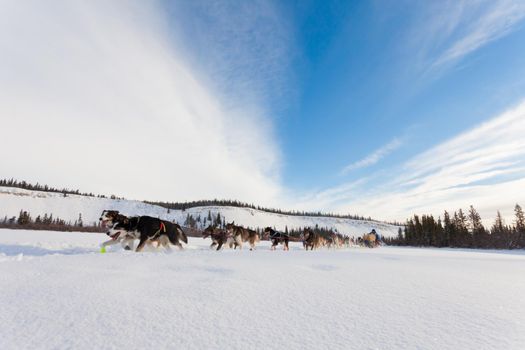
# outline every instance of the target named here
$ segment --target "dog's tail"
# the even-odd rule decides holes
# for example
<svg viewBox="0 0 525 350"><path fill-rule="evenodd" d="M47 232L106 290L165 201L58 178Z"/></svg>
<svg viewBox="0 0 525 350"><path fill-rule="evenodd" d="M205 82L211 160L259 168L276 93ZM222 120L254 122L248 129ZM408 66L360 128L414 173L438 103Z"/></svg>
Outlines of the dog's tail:
<svg viewBox="0 0 525 350"><path fill-rule="evenodd" d="M181 241L187 244L188 243L188 239L186 235L180 226L177 226L176 229L178 233L178 235Z"/></svg>

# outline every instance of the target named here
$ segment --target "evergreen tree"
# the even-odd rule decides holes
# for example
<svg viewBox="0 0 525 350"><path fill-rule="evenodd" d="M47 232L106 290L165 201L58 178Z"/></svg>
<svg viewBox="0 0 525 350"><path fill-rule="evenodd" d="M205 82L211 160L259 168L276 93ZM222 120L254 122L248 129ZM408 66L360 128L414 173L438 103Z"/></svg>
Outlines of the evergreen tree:
<svg viewBox="0 0 525 350"><path fill-rule="evenodd" d="M514 209L515 213L515 231L514 238L512 246L514 248L525 248L525 216L523 211L520 205L516 204Z"/></svg>
<svg viewBox="0 0 525 350"><path fill-rule="evenodd" d="M457 235L458 241L458 247L471 247L471 236L468 230L467 223L467 219L461 208L457 213L454 213L454 224Z"/></svg>
<svg viewBox="0 0 525 350"><path fill-rule="evenodd" d="M445 211L444 214L444 221L443 234L444 238L443 242L443 246L450 247L448 246L453 247L457 245L457 239L454 225L450 218L449 212Z"/></svg>
<svg viewBox="0 0 525 350"><path fill-rule="evenodd" d="M20 225L25 225L31 223L31 218L28 212L26 211L21 210L18 217L17 222Z"/></svg>
<svg viewBox="0 0 525 350"><path fill-rule="evenodd" d="M220 212L218 212L214 223L215 226L220 226L218 227L222 226L222 222Z"/></svg>
<svg viewBox="0 0 525 350"><path fill-rule="evenodd" d="M491 246L495 248L505 248L506 244L506 228L504 224L504 221L499 210L498 209L496 218L494 223L491 229Z"/></svg>
<svg viewBox="0 0 525 350"><path fill-rule="evenodd" d="M403 232L401 227L398 228L398 233L397 240L399 243L400 244L403 240Z"/></svg>
<svg viewBox="0 0 525 350"><path fill-rule="evenodd" d="M472 235L472 246L475 247L480 248L484 247L485 243L485 230L482 224L481 218L479 214L471 204L469 211L469 225Z"/></svg>
<svg viewBox="0 0 525 350"><path fill-rule="evenodd" d="M438 218L438 220L435 226L434 234L433 236L434 246L439 247L444 247L446 246L445 242L444 233L444 229L441 220L441 218Z"/></svg>

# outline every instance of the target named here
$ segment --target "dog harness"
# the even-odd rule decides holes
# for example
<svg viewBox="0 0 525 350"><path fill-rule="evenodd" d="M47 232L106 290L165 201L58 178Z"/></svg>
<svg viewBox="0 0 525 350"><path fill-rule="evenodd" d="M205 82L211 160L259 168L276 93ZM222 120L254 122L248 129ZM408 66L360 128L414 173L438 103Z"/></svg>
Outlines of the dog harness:
<svg viewBox="0 0 525 350"><path fill-rule="evenodd" d="M158 229L155 233L150 239L154 239L158 237L157 236L161 231L165 233L166 232L166 228L164 222L161 221L160 224L159 231Z"/></svg>

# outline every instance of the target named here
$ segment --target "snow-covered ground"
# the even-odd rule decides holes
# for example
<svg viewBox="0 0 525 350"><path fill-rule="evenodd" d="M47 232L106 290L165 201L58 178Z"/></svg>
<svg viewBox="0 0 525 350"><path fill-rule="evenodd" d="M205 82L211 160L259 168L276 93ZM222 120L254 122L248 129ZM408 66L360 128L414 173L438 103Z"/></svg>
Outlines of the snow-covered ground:
<svg viewBox="0 0 525 350"><path fill-rule="evenodd" d="M98 251L99 244L107 238L103 234L12 230L0 230L0 349L161 349L166 348L191 349L525 349L525 255L521 252L472 251L404 248L349 249L306 252L295 242L289 252L268 250L268 242L262 242L256 251L208 250L209 241L193 238L185 251L135 253L114 249L102 254Z"/></svg>
<svg viewBox="0 0 525 350"><path fill-rule="evenodd" d="M209 213L215 218L218 213L229 222L235 221L235 223L252 228L262 228L270 226L279 230L316 226L337 229L340 233L356 237L375 229L378 233L385 237L397 236L399 227L379 222L325 217L295 216L276 214L247 208L210 206L191 208L187 210L168 210L162 207L134 200L123 200L82 196L78 195L69 195L65 197L61 194L38 191L30 191L18 188L0 187L0 218L18 216L20 210L28 210L34 219L38 215L51 214L73 223L81 213L84 223L91 224L98 221L102 210L109 209L118 210L126 215L148 215L178 222L183 223L187 215L206 217Z"/></svg>

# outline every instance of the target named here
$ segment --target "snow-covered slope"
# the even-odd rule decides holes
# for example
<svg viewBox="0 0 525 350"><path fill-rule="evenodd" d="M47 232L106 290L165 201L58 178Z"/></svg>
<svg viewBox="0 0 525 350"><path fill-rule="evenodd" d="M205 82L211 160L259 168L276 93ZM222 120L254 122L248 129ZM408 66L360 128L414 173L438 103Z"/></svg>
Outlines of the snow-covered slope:
<svg viewBox="0 0 525 350"><path fill-rule="evenodd" d="M525 349L525 255L519 251L507 252L387 247L376 249L359 248L335 250L304 251L300 243L292 243L290 251L269 251L269 242L261 242L256 251L236 250L213 251L208 248L210 241L191 237L187 249L170 253L137 253L124 251L119 247L105 254L98 253L99 244L107 238L104 234L0 230L0 349L342 349L411 349L444 350Z"/></svg>
<svg viewBox="0 0 525 350"><path fill-rule="evenodd" d="M33 217L47 213L74 222L81 213L84 223L91 224L97 221L103 209L114 209L128 215L149 215L183 223L187 215L207 217L209 211L213 217L219 213L228 222L235 221L235 223L254 228L261 228L269 226L284 230L286 226L290 229L317 225L336 229L341 233L353 236L360 236L373 228L385 237L397 235L399 227L379 222L336 218L321 217L281 215L247 208L229 207L218 207L214 206L190 208L184 211L180 210L168 210L162 207L148 204L138 201L90 197L75 195L67 195L65 198L62 194L37 191L30 191L16 188L0 187L0 218L17 216L21 210L28 210Z"/></svg>

